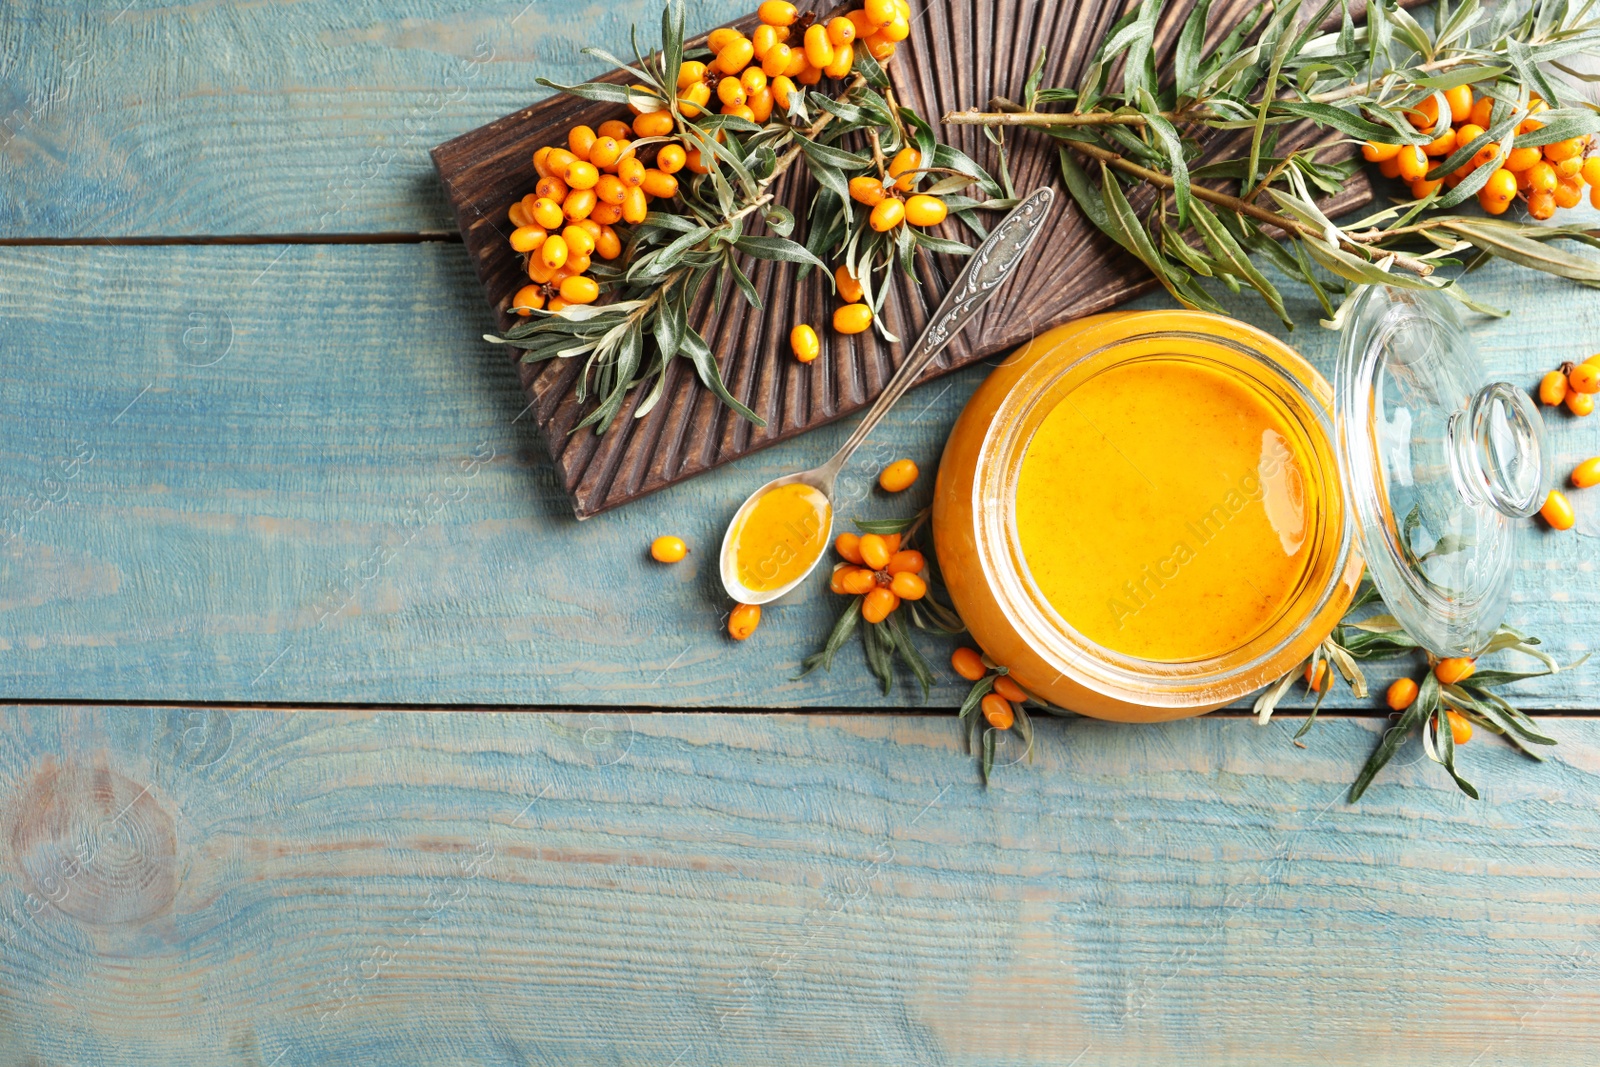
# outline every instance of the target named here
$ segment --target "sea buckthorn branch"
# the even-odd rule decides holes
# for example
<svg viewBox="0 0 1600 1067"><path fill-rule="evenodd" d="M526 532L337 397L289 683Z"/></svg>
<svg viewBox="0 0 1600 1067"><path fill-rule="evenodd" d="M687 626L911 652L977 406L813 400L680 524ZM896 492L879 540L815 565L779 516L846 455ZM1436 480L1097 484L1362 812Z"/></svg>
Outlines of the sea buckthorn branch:
<svg viewBox="0 0 1600 1067"><path fill-rule="evenodd" d="M911 126L938 166L971 162L932 140L931 127L906 109L893 107L883 66L909 33L907 0L865 0L861 8L818 18L783 0L764 0L751 38L727 27L711 33L705 49L685 50L684 4L679 0L663 9L660 49L627 63L600 49L584 49L637 79L629 86L597 81L568 87L541 79L540 83L578 97L628 106L633 121L610 120L597 131L574 126L565 148L543 147L533 157L540 184L510 209L512 248L525 256L530 283L514 296L512 310L527 320L488 340L523 349L522 362L584 358L574 389L579 402L597 401L576 427L607 431L636 386L653 383L633 414L648 415L664 394L666 368L679 355L691 361L703 385L743 418L765 423L729 393L708 343L689 322L690 308L708 286L719 312L730 285L758 312L760 295L739 262L745 257L827 269L819 254L846 254L834 280L846 286L834 324L842 333L863 331L875 319L887 287L869 277L875 245L867 241L863 260L854 246L819 238L814 210L806 243L791 239L798 225L794 213L776 201L773 185L801 159L822 190L846 193L850 173L871 163L841 143L859 132L899 147ZM938 196L917 191L921 170L906 175L890 199L913 226L936 226L948 209ZM968 252L957 242L901 227L896 248ZM995 185L974 163L961 173L962 184ZM991 203L961 200L951 205L973 225L971 209ZM825 77L843 83L836 96L816 87ZM939 191L956 188L950 179L935 179ZM832 234L837 210L820 230Z"/></svg>
<svg viewBox="0 0 1600 1067"><path fill-rule="evenodd" d="M1427 757L1443 766L1463 793L1477 800L1478 790L1456 769L1455 749L1471 740L1475 726L1500 736L1530 758L1543 760L1539 749L1558 743L1495 690L1508 684L1577 667L1589 659L1587 654L1564 667L1540 647L1539 639L1502 624L1476 658L1439 658L1427 653L1427 672L1419 683L1408 676L1397 677L1385 690L1385 701L1395 718L1350 787L1349 802L1355 803L1410 736L1419 734ZM1358 699L1367 698L1367 682L1356 661L1392 659L1417 653L1421 647L1392 615L1384 613L1353 618L1381 601L1370 580L1365 580L1344 619L1301 669L1289 673L1258 696L1254 711L1264 725L1296 679L1304 679L1308 690L1319 694L1309 716L1294 738L1297 747L1313 725L1323 700L1333 688L1330 662ZM1544 667L1536 671L1477 670L1477 658L1510 650L1538 659Z"/></svg>
<svg viewBox="0 0 1600 1067"><path fill-rule="evenodd" d="M1220 311L1204 280L1255 288L1288 324L1280 293L1238 251L1252 251L1313 290L1332 325L1340 324L1334 298L1355 283L1438 289L1486 313L1436 267L1462 265L1451 256L1467 251L1590 284L1600 284L1600 261L1552 246L1560 240L1595 243L1583 230L1445 213L1473 197L1492 216L1520 201L1536 221L1578 201L1585 180L1600 207L1600 156L1585 161L1600 114L1561 78L1562 58L1600 47L1600 6L1551 0L1484 8L1477 0L1437 5L1431 33L1392 0L1374 0L1360 29L1339 0L1261 5L1210 50L1204 48L1210 0L1200 0L1181 27L1170 72L1156 73L1149 42L1164 0L1144 0L1110 29L1076 87L1040 88L1041 64L1029 75L1019 105L998 97L983 110L947 114L946 123L1038 129L1061 143L1060 162L1067 187L1094 224L1142 261L1180 303ZM1409 182L1409 198L1344 228L1323 216L1315 199L1336 194L1361 167L1360 160L1330 160L1330 148L1354 140L1385 176ZM1249 130L1249 143L1226 158L1205 159L1216 133ZM1138 211L1123 185L1157 190ZM1302 147L1280 152L1276 144L1293 126Z"/></svg>

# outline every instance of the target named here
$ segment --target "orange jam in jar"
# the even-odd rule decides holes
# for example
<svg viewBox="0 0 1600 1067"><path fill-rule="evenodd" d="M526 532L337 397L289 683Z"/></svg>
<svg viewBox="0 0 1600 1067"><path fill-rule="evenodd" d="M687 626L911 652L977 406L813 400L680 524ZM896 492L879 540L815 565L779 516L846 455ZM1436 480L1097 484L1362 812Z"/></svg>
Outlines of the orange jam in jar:
<svg viewBox="0 0 1600 1067"><path fill-rule="evenodd" d="M940 468L934 503L934 532L945 583L975 640L1026 688L1057 705L1089 715L1132 721L1155 721L1199 714L1234 701L1294 669L1333 628L1350 601L1362 569L1347 522L1330 420L1332 388L1307 362L1271 336L1231 320L1194 311L1103 314L1046 333L1003 363L974 395L952 432Z"/></svg>

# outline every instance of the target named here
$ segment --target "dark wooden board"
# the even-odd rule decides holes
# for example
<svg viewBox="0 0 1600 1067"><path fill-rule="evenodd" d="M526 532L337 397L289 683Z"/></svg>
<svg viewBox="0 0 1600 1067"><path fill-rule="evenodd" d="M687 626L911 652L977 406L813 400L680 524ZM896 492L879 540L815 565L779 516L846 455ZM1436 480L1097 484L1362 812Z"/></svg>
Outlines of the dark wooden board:
<svg viewBox="0 0 1600 1067"><path fill-rule="evenodd" d="M754 313L733 293L715 316L707 293L694 318L716 354L730 390L767 421L763 429L734 414L702 387L684 359L671 366L664 399L642 420L631 416L644 391L637 389L607 435L572 431L587 409L572 395L578 360L519 367L534 416L577 516L582 519L864 408L877 396L961 266L956 257L921 255L915 281L897 273L882 314L902 342L887 344L873 332L845 338L826 328L836 301L816 273L797 283L794 265L750 261L749 270L766 310ZM916 12L910 37L889 66L897 97L934 123L946 112L982 105L995 95L1018 96L1041 46L1048 52L1043 85L1073 84L1106 30L1124 8L1123 0L942 0ZM530 155L541 145L562 142L569 127L626 115L623 108L558 95L436 147L433 154L470 256L503 329L515 321L504 310L527 277L507 242L506 208L536 182ZM1019 345L1043 330L1113 305L1156 285L1143 267L1083 219L1063 190L1054 217L1015 277L924 375L929 379ZM1010 165L1018 192L1060 181L1054 143L1032 131L1010 131ZM999 156L978 127L938 127L941 137L993 171ZM805 366L788 355L787 334L800 320L817 325L823 354ZM809 176L797 168L778 182L780 197L802 220L813 189ZM1191 3L1180 0L1164 13L1155 34L1159 58L1168 56ZM1212 7L1213 39L1221 36L1254 6L1253 0L1221 0ZM1327 207L1345 211L1370 201L1373 189L1360 175ZM949 236L971 238L951 220ZM802 10L833 5L800 0Z"/></svg>

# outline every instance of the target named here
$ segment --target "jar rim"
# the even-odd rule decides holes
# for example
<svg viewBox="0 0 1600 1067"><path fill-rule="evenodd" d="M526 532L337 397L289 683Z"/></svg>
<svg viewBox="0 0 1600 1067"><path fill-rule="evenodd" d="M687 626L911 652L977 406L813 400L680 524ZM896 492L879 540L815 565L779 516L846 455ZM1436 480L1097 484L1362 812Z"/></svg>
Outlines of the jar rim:
<svg viewBox="0 0 1600 1067"><path fill-rule="evenodd" d="M1064 362L1041 358L1025 370L1000 401L980 447L972 485L978 563L1001 607L1023 638L1055 670L1111 698L1150 706L1171 707L1227 703L1269 684L1295 667L1325 635L1307 643L1306 625L1336 609L1340 615L1353 583L1348 571L1360 565L1335 453L1332 387L1304 358L1269 334L1222 316L1192 311L1155 311L1112 315L1075 333L1069 342L1077 351ZM1133 358L1145 358L1132 350L1169 338L1230 353L1243 365L1232 367L1261 391L1282 390L1294 401L1284 405L1299 425L1295 428L1318 448L1317 536L1338 539L1315 550L1304 584L1287 600L1265 629L1236 650L1211 657L1180 662L1145 659L1107 648L1080 633L1049 604L1029 572L1017 537L1016 490L1024 456L1040 421L1061 402L1062 383L1100 360L1106 363L1093 374L1123 361L1106 357L1122 348Z"/></svg>

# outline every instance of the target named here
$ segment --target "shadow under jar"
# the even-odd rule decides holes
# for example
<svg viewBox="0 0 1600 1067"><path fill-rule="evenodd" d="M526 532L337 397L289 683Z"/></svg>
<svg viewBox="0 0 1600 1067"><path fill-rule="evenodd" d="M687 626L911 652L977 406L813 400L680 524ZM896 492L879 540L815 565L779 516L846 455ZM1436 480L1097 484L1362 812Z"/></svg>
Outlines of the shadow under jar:
<svg viewBox="0 0 1600 1067"><path fill-rule="evenodd" d="M1026 689L1058 706L1109 720L1152 722L1198 715L1233 702L1295 669L1341 621L1371 555L1379 588L1409 631L1442 656L1480 650L1505 610L1519 518L1532 513L1542 499L1541 423L1527 396L1502 383L1476 388L1483 372L1444 298L1376 289L1355 296L1335 390L1307 361L1274 337L1232 319L1191 311L1116 313L1087 318L1044 334L1003 363L970 399L945 448L935 493L933 527L943 578L975 641Z"/></svg>

